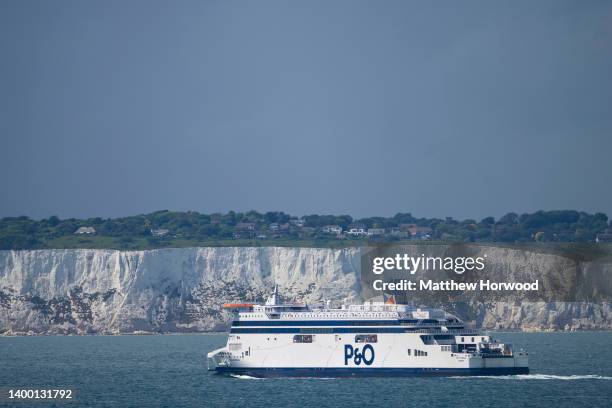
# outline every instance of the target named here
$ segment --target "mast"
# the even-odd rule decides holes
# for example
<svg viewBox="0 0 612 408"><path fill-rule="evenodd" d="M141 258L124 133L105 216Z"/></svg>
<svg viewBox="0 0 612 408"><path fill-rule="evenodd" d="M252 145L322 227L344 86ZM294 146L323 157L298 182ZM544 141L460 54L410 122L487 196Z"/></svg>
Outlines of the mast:
<svg viewBox="0 0 612 408"><path fill-rule="evenodd" d="M275 285L273 293L266 301L265 305L268 306L274 306L280 304L280 302L278 292L278 285Z"/></svg>

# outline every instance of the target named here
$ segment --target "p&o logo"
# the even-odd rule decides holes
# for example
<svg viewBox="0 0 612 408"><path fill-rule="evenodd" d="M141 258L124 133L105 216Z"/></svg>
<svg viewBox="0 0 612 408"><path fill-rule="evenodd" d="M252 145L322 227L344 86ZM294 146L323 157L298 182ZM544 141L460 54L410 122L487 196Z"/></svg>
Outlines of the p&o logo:
<svg viewBox="0 0 612 408"><path fill-rule="evenodd" d="M347 343L344 347L344 366L348 365L350 360L352 359L354 364L358 366L363 362L367 366L371 365L374 361L375 357L375 352L373 346L369 344L364 345L362 350Z"/></svg>

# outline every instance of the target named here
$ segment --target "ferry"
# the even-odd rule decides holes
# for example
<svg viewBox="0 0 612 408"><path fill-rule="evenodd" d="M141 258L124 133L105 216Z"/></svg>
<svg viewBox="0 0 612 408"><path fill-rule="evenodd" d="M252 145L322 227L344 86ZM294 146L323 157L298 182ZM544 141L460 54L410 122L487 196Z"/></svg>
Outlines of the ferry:
<svg viewBox="0 0 612 408"><path fill-rule="evenodd" d="M248 303L230 303L223 306L234 314L226 345L207 354L208 370L220 373L264 377L294 377L414 376L516 375L528 373L528 352L514 351L511 344L498 342L490 336L469 328L457 317L440 309L415 307L396 303L394 297L390 296L382 301L368 301L360 305L346 305L334 309L330 305L314 306L282 302L276 289L263 305Z"/></svg>

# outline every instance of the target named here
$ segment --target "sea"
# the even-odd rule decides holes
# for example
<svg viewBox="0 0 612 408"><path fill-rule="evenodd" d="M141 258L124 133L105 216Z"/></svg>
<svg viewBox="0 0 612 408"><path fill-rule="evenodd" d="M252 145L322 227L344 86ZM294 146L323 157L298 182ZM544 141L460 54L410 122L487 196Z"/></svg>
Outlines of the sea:
<svg viewBox="0 0 612 408"><path fill-rule="evenodd" d="M529 351L531 374L525 375L494 377L404 378L289 378L259 379L241 376L223 376L206 371L206 353L223 345L226 339L225 334L126 336L68 336L0 337L0 406L23 407L69 406L98 407L329 407L509 407L612 407L612 332L555 332L551 333L491 333L497 338ZM10 390L63 389L72 391L72 399L9 399Z"/></svg>

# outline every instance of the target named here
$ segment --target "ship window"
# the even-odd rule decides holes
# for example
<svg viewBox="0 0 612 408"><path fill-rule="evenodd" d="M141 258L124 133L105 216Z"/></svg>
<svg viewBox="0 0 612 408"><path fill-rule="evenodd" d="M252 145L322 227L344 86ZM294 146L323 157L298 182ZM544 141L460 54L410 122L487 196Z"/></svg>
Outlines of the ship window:
<svg viewBox="0 0 612 408"><path fill-rule="evenodd" d="M472 343L474 343L474 337L472 337L471 340Z"/></svg>
<svg viewBox="0 0 612 408"><path fill-rule="evenodd" d="M293 342L296 343L312 343L313 341L313 335L295 335L293 338Z"/></svg>
<svg viewBox="0 0 612 408"><path fill-rule="evenodd" d="M407 349L407 353L410 357L411 355L411 349Z"/></svg>
<svg viewBox="0 0 612 408"><path fill-rule="evenodd" d="M465 338L463 337L461 337L461 342L465 342Z"/></svg>
<svg viewBox="0 0 612 408"><path fill-rule="evenodd" d="M358 343L377 343L377 335L375 334L361 334L355 336L355 342Z"/></svg>

